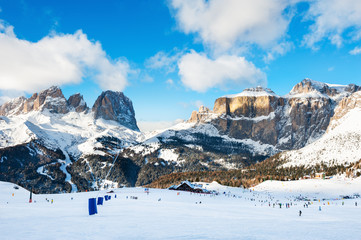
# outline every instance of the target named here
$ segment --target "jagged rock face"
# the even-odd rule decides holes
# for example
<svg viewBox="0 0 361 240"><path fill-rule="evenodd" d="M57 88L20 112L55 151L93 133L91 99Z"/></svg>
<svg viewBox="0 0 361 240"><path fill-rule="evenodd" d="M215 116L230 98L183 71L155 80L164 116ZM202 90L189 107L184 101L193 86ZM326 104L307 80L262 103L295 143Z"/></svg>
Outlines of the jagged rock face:
<svg viewBox="0 0 361 240"><path fill-rule="evenodd" d="M94 115L95 119L104 118L102 119L116 121L121 124L133 130L139 131L135 118L135 114L131 100L128 98L121 92L105 91L98 97L92 108Z"/></svg>
<svg viewBox="0 0 361 240"><path fill-rule="evenodd" d="M243 116L244 117L248 117L252 118L253 117L266 116L275 111L278 105L282 104L282 102L278 102L278 97L272 96L257 96L259 97L251 96L240 96L242 97L228 98L220 98L215 101L214 108L214 112L218 114L222 114L229 115L233 117Z"/></svg>
<svg viewBox="0 0 361 240"><path fill-rule="evenodd" d="M278 128L280 129L278 138L281 139L279 146L282 149L297 149L320 137L326 130L333 115L333 110L335 105L334 101L328 98L290 98L287 102L287 107L281 117Z"/></svg>
<svg viewBox="0 0 361 240"><path fill-rule="evenodd" d="M338 173L340 171L339 166L344 169L346 165L346 172L348 176L358 176L361 159L360 160L361 152L361 126L360 122L361 116L361 91L353 93L351 96L346 97L342 100L340 102L334 110L334 114L328 126L326 133L312 143L298 150L287 151L280 154L279 159L285 161L284 167L297 166L301 166L305 169L318 165L323 165L332 170L328 173L333 175Z"/></svg>
<svg viewBox="0 0 361 240"><path fill-rule="evenodd" d="M208 108L203 106L202 105L197 113L197 111L193 111L191 115L191 117L188 122L205 122L209 117L209 115L212 111Z"/></svg>
<svg viewBox="0 0 361 240"><path fill-rule="evenodd" d="M317 90L316 88L309 79L306 79L295 85L291 91L291 93L308 93Z"/></svg>
<svg viewBox="0 0 361 240"><path fill-rule="evenodd" d="M67 101L68 106L75 109L76 112L82 112L88 109L87 105L84 100L82 94L81 96L80 92L69 97L69 99Z"/></svg>
<svg viewBox="0 0 361 240"><path fill-rule="evenodd" d="M334 86L314 81L309 79L305 79L294 87L289 94L284 97L280 97L276 95L270 90L259 87L252 89L246 89L240 94L218 98L215 102L213 111L202 112L193 112L189 122L199 122L197 123L211 122L221 133L237 139L250 139L265 144L270 144L276 147L280 150L297 149L319 138L325 132L334 113L334 109L340 99L345 96L349 96L351 92L360 90L359 86L352 84L346 86L336 85Z"/></svg>
<svg viewBox="0 0 361 240"><path fill-rule="evenodd" d="M41 110L48 109L50 112L55 113L65 114L65 113L69 112L67 105L67 102L60 88L56 87L52 87L39 93L37 97L34 101L34 110Z"/></svg>
<svg viewBox="0 0 361 240"><path fill-rule="evenodd" d="M46 109L53 113L59 113L64 114L69 112L66 99L64 97L62 92L60 88L56 87L52 87L39 93L34 93L31 97L27 99L23 97L18 98L11 101L2 105L0 109L0 113L7 116L16 114L15 115L23 113L27 113L31 111L42 111Z"/></svg>
<svg viewBox="0 0 361 240"><path fill-rule="evenodd" d="M251 139L255 141L258 141L276 146L278 141L277 125L280 120L285 103L285 99L281 98L273 93L271 90L260 87L252 89L247 89L240 94L232 96L219 98L215 101L214 110L202 114L193 112L191 121L195 122L202 117L203 121L206 121L206 115L214 114L219 116L218 117L212 116L212 122L221 134L225 134L232 138L241 139Z"/></svg>
<svg viewBox="0 0 361 240"><path fill-rule="evenodd" d="M34 102L38 95L37 93L34 93L30 98L26 100L24 104L23 113L27 113L33 110L34 108Z"/></svg>
<svg viewBox="0 0 361 240"><path fill-rule="evenodd" d="M316 91L321 92L319 93L324 94L331 97L335 96L341 93L336 89L338 88L332 88L328 85L324 83L317 82L310 79L304 79L304 80L294 86L290 93L293 94L308 93Z"/></svg>
<svg viewBox="0 0 361 240"><path fill-rule="evenodd" d="M350 93L353 93L361 90L361 86L358 86L354 84L350 84L345 88L345 92L346 91Z"/></svg>
<svg viewBox="0 0 361 240"><path fill-rule="evenodd" d="M211 122L217 127L221 134L229 135L227 136L237 139L251 139L255 141L259 141L262 143L270 144L275 146L277 145L278 135L276 130L278 119L274 116L270 116L269 118L258 121L255 121L251 119L239 119L235 120L231 118L223 117L215 119Z"/></svg>
<svg viewBox="0 0 361 240"><path fill-rule="evenodd" d="M20 114L23 110L26 99L25 97L18 97L6 103L5 103L1 106L0 107L0 115L5 116L12 115L16 115Z"/></svg>

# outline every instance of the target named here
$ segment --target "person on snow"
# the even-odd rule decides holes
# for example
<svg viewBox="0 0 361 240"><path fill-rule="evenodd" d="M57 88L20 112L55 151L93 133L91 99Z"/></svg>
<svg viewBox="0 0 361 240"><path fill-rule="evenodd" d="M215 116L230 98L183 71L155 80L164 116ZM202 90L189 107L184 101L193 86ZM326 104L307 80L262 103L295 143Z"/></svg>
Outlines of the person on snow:
<svg viewBox="0 0 361 240"><path fill-rule="evenodd" d="M299 212L299 216L301 216L302 215L302 211L300 210Z"/></svg>

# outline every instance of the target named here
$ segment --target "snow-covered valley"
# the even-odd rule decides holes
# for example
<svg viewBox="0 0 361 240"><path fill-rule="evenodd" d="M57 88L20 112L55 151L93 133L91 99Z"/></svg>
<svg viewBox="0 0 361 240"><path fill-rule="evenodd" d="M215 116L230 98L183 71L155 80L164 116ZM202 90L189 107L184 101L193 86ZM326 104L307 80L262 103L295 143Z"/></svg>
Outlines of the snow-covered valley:
<svg viewBox="0 0 361 240"><path fill-rule="evenodd" d="M114 193L107 193L103 191L63 194L33 195L33 203L29 203L29 192L21 188L16 191L11 183L0 182L0 225L1 239L86 239L353 239L361 234L359 218L361 214L361 198L343 199L339 195L347 195L352 196L356 193L361 194L361 178L352 180L309 180L282 182L274 181L267 181L253 189L233 188L223 186L214 182L209 184L203 183L204 187L218 191L219 195L198 194L180 191L174 191L162 189L150 189L148 195L143 188L127 188L113 189ZM97 206L98 214L88 215L88 199L110 195L112 199ZM305 201L299 200L300 196L311 199ZM301 209L302 215L298 216Z"/></svg>

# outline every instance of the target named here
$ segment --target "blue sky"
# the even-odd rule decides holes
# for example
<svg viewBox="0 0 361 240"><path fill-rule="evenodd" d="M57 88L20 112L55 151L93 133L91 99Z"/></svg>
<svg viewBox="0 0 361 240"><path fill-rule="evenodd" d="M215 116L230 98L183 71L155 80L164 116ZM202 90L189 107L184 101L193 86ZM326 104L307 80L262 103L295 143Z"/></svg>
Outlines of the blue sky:
<svg viewBox="0 0 361 240"><path fill-rule="evenodd" d="M344 84L355 83L361 85L361 2L357 0L257 0L253 1L231 0L158 0L56 1L0 0L0 102L21 95L28 95L54 85L59 85L67 98L74 93L81 92L90 107L101 92L108 89L123 91L133 102L138 122L146 129L168 126L178 119L186 119L202 104L212 109L216 97L240 92L245 88L260 85L270 88L279 95L287 94L292 87L306 77L322 82Z"/></svg>

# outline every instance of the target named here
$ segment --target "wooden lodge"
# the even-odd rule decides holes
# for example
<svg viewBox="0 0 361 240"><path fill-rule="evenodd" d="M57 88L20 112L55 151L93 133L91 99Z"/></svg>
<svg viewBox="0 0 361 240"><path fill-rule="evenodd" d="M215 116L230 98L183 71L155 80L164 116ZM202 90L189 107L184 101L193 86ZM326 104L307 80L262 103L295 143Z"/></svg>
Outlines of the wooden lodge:
<svg viewBox="0 0 361 240"><path fill-rule="evenodd" d="M205 189L203 189L199 186L191 183L188 181L184 181L180 183L182 184L176 185L172 185L174 186L169 187L169 190L184 191L192 192L197 193L209 193L209 191Z"/></svg>

